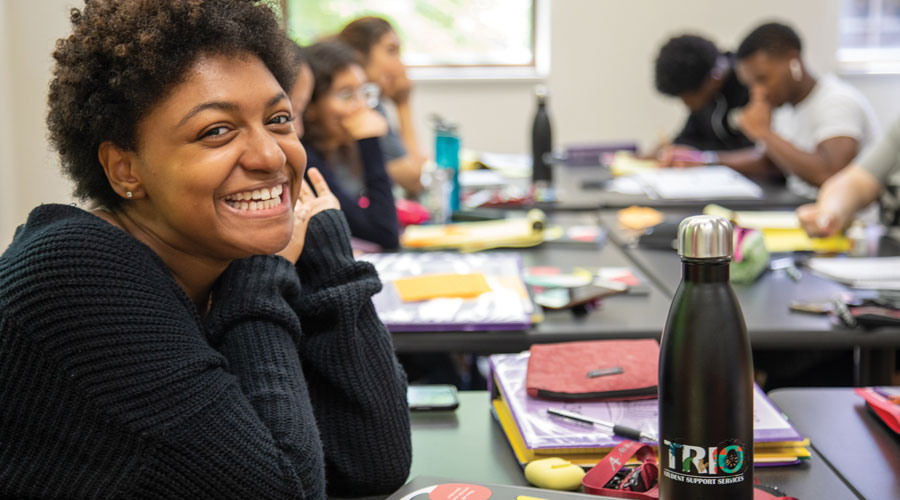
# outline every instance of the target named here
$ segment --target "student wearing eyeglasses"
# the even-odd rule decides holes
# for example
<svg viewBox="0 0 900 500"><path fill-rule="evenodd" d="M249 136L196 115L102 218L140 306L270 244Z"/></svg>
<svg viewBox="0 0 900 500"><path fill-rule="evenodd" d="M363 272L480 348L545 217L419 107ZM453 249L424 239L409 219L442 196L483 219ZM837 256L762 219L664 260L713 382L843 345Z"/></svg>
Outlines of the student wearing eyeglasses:
<svg viewBox="0 0 900 500"><path fill-rule="evenodd" d="M386 170L379 138L387 132L388 126L384 117L373 109L378 101L378 86L367 81L365 72L352 48L340 41L332 39L316 43L306 49L305 54L313 74L314 84L310 102L303 116L305 134L303 141L307 149L309 167L318 167L339 202L354 237L375 243L386 250L399 247L399 230L391 182Z"/></svg>

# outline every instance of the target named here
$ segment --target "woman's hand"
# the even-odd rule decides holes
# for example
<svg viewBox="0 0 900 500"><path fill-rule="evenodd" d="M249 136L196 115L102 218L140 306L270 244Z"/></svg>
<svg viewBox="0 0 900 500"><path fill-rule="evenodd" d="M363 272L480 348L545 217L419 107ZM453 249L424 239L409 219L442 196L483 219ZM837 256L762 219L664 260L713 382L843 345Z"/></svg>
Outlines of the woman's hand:
<svg viewBox="0 0 900 500"><path fill-rule="evenodd" d="M294 208L294 228L291 240L285 248L277 254L296 264L302 252L309 222L314 215L325 210L332 209L340 210L340 203L330 190L322 174L315 168L307 169L307 174L312 184L313 189L303 178L298 200Z"/></svg>
<svg viewBox="0 0 900 500"><path fill-rule="evenodd" d="M658 163L660 167L689 167L706 165L707 163L704 157L704 152L692 147L684 145L671 144L659 148L657 155Z"/></svg>
<svg viewBox="0 0 900 500"><path fill-rule="evenodd" d="M799 220L804 230L812 237L827 237L836 234L842 230L847 223L846 217L842 214L827 210L822 207L818 204L813 203L800 206L796 211Z"/></svg>
<svg viewBox="0 0 900 500"><path fill-rule="evenodd" d="M369 108L364 108L343 120L342 124L354 139L359 140L374 137L379 137L385 135L388 130L388 125L386 120L381 114L374 110Z"/></svg>
<svg viewBox="0 0 900 500"><path fill-rule="evenodd" d="M393 78L390 89L385 92L387 97L393 101L398 107L408 103L412 90L412 82L407 75L404 67L404 70Z"/></svg>

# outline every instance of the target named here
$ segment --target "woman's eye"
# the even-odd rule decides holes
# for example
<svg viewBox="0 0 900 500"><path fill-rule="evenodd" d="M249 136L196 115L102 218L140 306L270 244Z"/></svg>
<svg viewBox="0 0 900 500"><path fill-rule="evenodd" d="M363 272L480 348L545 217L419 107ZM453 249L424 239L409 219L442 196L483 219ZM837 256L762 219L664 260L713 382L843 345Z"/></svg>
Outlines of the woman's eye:
<svg viewBox="0 0 900 500"><path fill-rule="evenodd" d="M201 138L212 137L217 137L223 135L228 132L228 128L224 126L218 126L220 127L215 127L207 131L201 135Z"/></svg>
<svg viewBox="0 0 900 500"><path fill-rule="evenodd" d="M293 118L287 115L278 115L271 120L270 123L278 125L279 124L284 124L291 123L292 119Z"/></svg>

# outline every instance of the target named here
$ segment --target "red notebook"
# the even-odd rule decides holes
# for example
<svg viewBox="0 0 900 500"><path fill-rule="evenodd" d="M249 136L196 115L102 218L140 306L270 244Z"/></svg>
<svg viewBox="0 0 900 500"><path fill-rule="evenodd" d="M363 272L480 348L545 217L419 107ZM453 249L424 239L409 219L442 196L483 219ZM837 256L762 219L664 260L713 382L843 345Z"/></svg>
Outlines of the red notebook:
<svg viewBox="0 0 900 500"><path fill-rule="evenodd" d="M604 340L535 345L531 347L526 380L527 394L532 397L560 400L595 400L618 401L657 398L659 345L655 339L637 340Z"/></svg>
<svg viewBox="0 0 900 500"><path fill-rule="evenodd" d="M853 390L860 396L865 399L869 406L884 422L888 427L896 433L900 434L900 404L892 399L894 392L900 392L900 388L870 388L857 388Z"/></svg>

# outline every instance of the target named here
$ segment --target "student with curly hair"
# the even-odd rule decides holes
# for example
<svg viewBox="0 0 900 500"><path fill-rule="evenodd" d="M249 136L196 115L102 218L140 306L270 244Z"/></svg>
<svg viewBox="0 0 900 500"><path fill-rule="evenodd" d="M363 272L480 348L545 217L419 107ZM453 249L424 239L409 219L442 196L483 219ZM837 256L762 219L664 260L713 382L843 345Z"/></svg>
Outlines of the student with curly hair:
<svg viewBox="0 0 900 500"><path fill-rule="evenodd" d="M421 182L422 168L426 158L421 152L415 129L410 100L412 85L400 56L400 40L390 23L381 17L366 16L355 20L346 25L338 35L340 39L352 47L361 59L368 80L379 85L381 99L375 109L385 116L385 98L391 102L396 110L397 126L389 128L387 133L380 140L388 173L393 181L411 195L418 195L423 189Z"/></svg>
<svg viewBox="0 0 900 500"><path fill-rule="evenodd" d="M753 143L743 135L737 126L735 116L749 100L749 92L739 81L735 72L736 61L731 53L719 51L713 42L699 36L686 34L671 38L661 47L655 62L655 86L660 93L680 99L690 112L682 129L672 141L672 145L662 148L659 157L667 165L695 152L694 157L702 158L704 152L710 163L716 161L718 152L736 150L752 147Z"/></svg>
<svg viewBox="0 0 900 500"><path fill-rule="evenodd" d="M365 72L352 49L339 40L332 39L316 43L306 48L305 53L314 77L314 86L310 102L303 116L306 133L304 140L309 156L309 165L320 169L340 204L354 237L375 243L385 249L399 248L399 227L390 178L387 173L379 138L386 133L388 126L384 117L373 109L377 89L366 78Z"/></svg>
<svg viewBox="0 0 900 500"><path fill-rule="evenodd" d="M72 34L57 42L47 124L64 168L79 195L97 206L89 212L69 205L43 205L33 210L0 261L0 498L326 498L391 492L407 479L411 456L405 377L394 356L389 335L377 317L370 298L381 286L373 266L353 260L346 222L321 175L310 170L311 187L302 182L307 158L292 125L292 106L285 91L293 78L286 39L269 7L246 0L92 0L71 15Z"/></svg>

